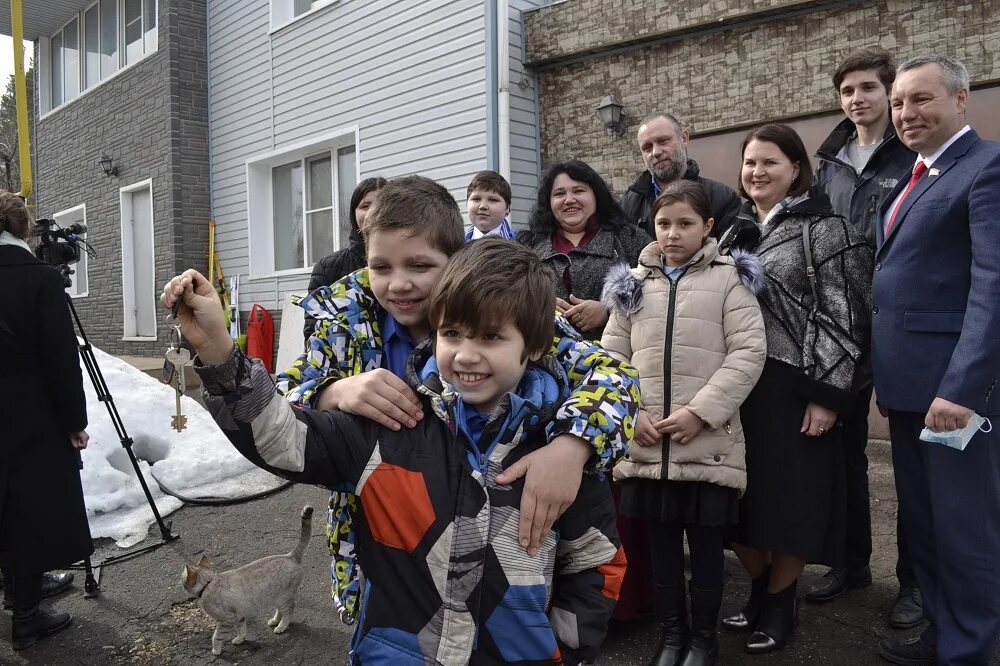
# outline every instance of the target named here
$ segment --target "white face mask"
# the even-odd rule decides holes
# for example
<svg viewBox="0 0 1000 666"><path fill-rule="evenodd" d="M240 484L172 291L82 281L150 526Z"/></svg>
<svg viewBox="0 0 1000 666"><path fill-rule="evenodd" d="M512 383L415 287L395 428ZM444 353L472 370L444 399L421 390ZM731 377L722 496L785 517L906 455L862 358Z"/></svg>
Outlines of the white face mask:
<svg viewBox="0 0 1000 666"><path fill-rule="evenodd" d="M941 444L963 451L976 433L980 431L987 433L992 431L992 425L988 418L973 414L965 428L956 430L941 432L934 432L925 427L918 438L926 442Z"/></svg>

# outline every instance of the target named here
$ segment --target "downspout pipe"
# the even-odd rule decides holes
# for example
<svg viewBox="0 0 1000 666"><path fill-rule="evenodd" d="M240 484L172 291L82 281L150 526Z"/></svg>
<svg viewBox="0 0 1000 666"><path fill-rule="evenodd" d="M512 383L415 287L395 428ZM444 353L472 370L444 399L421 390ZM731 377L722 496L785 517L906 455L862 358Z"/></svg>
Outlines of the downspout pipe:
<svg viewBox="0 0 1000 666"><path fill-rule="evenodd" d="M485 62L485 95L486 117L486 169L499 172L498 101L497 91L499 86L498 79L498 33L496 22L498 14L497 4L499 0L486 0L484 11Z"/></svg>
<svg viewBox="0 0 1000 666"><path fill-rule="evenodd" d="M498 85L496 90L497 106L498 164L498 171L509 183L511 179L510 132L510 71L509 48L510 43L509 30L509 0L496 0L496 35L498 75Z"/></svg>

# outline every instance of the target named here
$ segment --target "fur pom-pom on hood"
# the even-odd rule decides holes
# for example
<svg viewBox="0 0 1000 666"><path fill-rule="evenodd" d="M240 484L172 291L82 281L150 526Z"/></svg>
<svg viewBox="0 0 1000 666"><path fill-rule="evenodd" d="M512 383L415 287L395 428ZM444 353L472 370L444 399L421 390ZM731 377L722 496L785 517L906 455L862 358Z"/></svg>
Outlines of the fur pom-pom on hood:
<svg viewBox="0 0 1000 666"><path fill-rule="evenodd" d="M627 314L631 314L640 308L642 299L642 281L636 277L630 268L625 263L613 265L608 272L602 292L601 301L609 310L618 309Z"/></svg>
<svg viewBox="0 0 1000 666"><path fill-rule="evenodd" d="M764 271L761 263L758 257L753 253L740 248L734 248L731 252L729 256L734 260L736 269L742 283L756 296L764 287L765 277Z"/></svg>

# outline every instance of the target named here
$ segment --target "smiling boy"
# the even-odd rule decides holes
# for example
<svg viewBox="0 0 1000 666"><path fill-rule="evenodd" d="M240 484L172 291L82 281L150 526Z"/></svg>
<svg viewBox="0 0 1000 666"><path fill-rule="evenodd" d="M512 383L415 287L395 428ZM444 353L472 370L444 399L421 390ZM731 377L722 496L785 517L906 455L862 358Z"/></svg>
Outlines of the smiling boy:
<svg viewBox="0 0 1000 666"><path fill-rule="evenodd" d="M509 218L512 195L510 184L501 174L488 170L478 172L469 183L467 190L467 211L471 226L466 232L465 241L475 240L487 235L493 235L512 240L515 235L510 225Z"/></svg>
<svg viewBox="0 0 1000 666"><path fill-rule="evenodd" d="M300 304L318 321L305 353L278 378L278 390L294 404L321 410L334 409L367 417L390 429L412 428L426 418L425 406L405 380L405 359L432 331L428 317L429 297L448 260L465 243L461 216L454 198L443 186L419 175L389 180L366 218L365 233L369 266L307 296ZM559 316L551 352L568 376L571 391L554 415L547 434L550 444L518 460L500 477L503 484L525 475L525 491L520 514L520 543L532 554L541 546L542 536L575 497L585 465L595 474L608 470L623 452L632 436L639 396L636 372L630 365L616 361L599 346L585 341ZM356 618L360 588L354 561L351 519L358 502L345 486L331 501L329 538L333 564L335 602L345 622ZM555 305L534 300L553 317Z"/></svg>
<svg viewBox="0 0 1000 666"><path fill-rule="evenodd" d="M405 378L429 416L412 429L396 430L344 412L295 409L275 393L271 379L259 361L248 359L229 339L217 297L206 279L192 270L168 282L161 300L168 309L177 306L183 333L197 351L196 369L203 378L206 404L237 449L257 465L293 481L353 489L365 510L357 515L358 553L367 580L359 622L351 646L351 664L499 663L590 663L597 658L627 564L615 530L615 515L608 484L594 475L586 475L574 500L532 556L520 547L517 528L523 503L524 481L502 482L501 471L545 447L548 433L570 391L568 377L549 351L554 332L552 277L533 252L504 239L484 239L459 250L430 292L428 316L437 336L418 345L406 365Z"/></svg>

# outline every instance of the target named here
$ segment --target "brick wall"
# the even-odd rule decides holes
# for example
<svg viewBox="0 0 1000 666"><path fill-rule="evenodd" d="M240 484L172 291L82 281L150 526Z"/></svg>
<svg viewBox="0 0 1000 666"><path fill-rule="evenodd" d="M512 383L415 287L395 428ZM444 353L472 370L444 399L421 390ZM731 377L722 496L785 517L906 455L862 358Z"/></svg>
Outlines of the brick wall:
<svg viewBox="0 0 1000 666"><path fill-rule="evenodd" d="M788 0L687 0L665 3L648 0L570 0L526 14L528 60L538 71L543 164L571 156L589 162L618 192L626 189L642 166L633 136L642 118L661 110L672 111L696 134L837 110L830 75L844 55L861 46L878 45L895 53L900 61L918 53L938 51L954 54L967 64L975 84L1000 80L1000 3L891 0L843 2L795 2ZM630 115L626 137L607 136L593 110L603 94L614 93Z"/></svg>
<svg viewBox="0 0 1000 666"><path fill-rule="evenodd" d="M209 204L205 0L159 0L157 51L35 123L36 194L39 214L45 216L86 203L89 242L99 254L90 260L88 272L89 296L74 300L90 340L109 353L151 356L163 353L168 333L160 315L157 342L123 341L121 229L119 188L150 179L152 183L156 286L160 286L181 268L191 265L205 269ZM118 177L106 177L96 163L104 151L113 157L118 168Z"/></svg>

